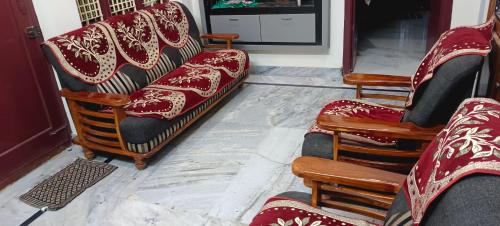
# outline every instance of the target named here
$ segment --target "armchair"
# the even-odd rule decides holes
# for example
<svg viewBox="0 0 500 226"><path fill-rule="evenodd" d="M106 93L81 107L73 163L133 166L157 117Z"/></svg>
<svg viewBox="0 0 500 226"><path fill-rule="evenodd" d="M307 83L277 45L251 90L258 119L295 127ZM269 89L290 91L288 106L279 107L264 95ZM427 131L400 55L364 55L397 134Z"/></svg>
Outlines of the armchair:
<svg viewBox="0 0 500 226"><path fill-rule="evenodd" d="M500 104L492 99L477 98L464 101L459 107L446 126L433 140L409 174L402 174L341 162L312 157L299 157L292 164L292 170L295 175L312 181L312 195L308 197L302 193L286 192L270 199L255 217L250 225L267 225L277 222L291 222L286 225L334 225L372 225L365 221L343 217L317 209L321 206L339 209L364 215L384 221L384 225L496 225L500 218L498 211L500 207L500 198L495 188L500 186L500 156L490 150L498 151L500 147L497 141L500 134Z"/></svg>
<svg viewBox="0 0 500 226"><path fill-rule="evenodd" d="M356 85L356 95L357 99L366 98L406 101L404 108L392 105L383 105L357 100L340 100L329 103L320 112L315 122L305 137L302 150L302 155L345 161L365 166L405 173L409 171L433 138L447 122L460 103L465 99L473 95L475 80L482 67L483 59L491 50L491 43L493 22L491 21L476 27L462 27L444 33L438 43L426 56L413 77L381 75L375 74L352 74L345 76L344 80L346 84ZM409 88L410 93L408 97L383 94L369 94L363 93L363 87L381 86ZM466 43L475 43L473 47Z"/></svg>

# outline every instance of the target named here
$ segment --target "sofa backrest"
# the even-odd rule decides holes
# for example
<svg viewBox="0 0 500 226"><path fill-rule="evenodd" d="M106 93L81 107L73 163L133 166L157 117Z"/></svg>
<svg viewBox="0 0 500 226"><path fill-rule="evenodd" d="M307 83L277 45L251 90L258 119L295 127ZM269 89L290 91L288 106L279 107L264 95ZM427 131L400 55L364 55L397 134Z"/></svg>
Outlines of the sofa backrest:
<svg viewBox="0 0 500 226"><path fill-rule="evenodd" d="M66 68L58 57L46 42L42 45L42 49L46 57L56 71L62 87L67 88L73 91L81 91L106 93L129 94L148 85L160 77L175 69L194 56L202 51L202 43L200 39L200 34L194 18L187 8L183 4L176 2L182 9L188 21L188 31L189 37L187 43L182 47L178 47L166 46L160 53L159 61L150 69L146 70L129 63L121 65L115 65L118 69L110 78L104 81L96 83L92 83L86 82L79 78L69 73ZM126 17L126 15L120 15L106 19L105 21L118 20L122 17ZM152 29L159 29L155 25ZM79 29L84 30L89 26ZM116 43L110 43L112 46ZM160 5L154 7L162 6Z"/></svg>
<svg viewBox="0 0 500 226"><path fill-rule="evenodd" d="M430 127L447 123L452 115L463 100L472 96L472 92L474 88L474 83L476 76L482 67L483 61L483 57L478 55L464 55L450 60L439 67L435 73L435 76L420 88L415 94L412 107L406 110L402 120L404 122L410 122L423 127Z"/></svg>

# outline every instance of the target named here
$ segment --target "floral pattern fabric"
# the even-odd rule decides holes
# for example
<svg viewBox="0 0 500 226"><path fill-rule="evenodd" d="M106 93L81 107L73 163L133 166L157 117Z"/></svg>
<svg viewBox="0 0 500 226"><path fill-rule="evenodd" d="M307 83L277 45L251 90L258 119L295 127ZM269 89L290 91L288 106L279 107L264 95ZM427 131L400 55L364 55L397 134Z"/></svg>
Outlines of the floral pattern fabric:
<svg viewBox="0 0 500 226"><path fill-rule="evenodd" d="M484 173L500 175L500 104L494 100L488 99L470 99L463 102L445 128L436 137L423 154L408 176L406 181L403 186L406 196L408 202L411 206L413 221L415 225L419 224L424 216L426 210L438 196L451 186L462 178L475 173Z"/></svg>
<svg viewBox="0 0 500 226"><path fill-rule="evenodd" d="M78 78L84 82L92 84L96 84L104 82L111 78L114 74L119 63L117 57L116 50L111 37L104 26L100 24L93 24L48 40L45 44L52 51L64 70L73 76Z"/></svg>
<svg viewBox="0 0 500 226"><path fill-rule="evenodd" d="M185 46L189 38L189 25L188 20L183 10L179 4L175 2L171 1L165 4L160 4L146 9L140 12L145 14L151 18L154 26L159 38L169 46L176 48L181 48Z"/></svg>
<svg viewBox="0 0 500 226"><path fill-rule="evenodd" d="M231 50L220 50L212 52L203 52L194 57L182 66L163 76L144 88L130 95L131 102L126 107L126 113L133 116L158 118L163 119L171 119L188 111L194 108L211 97L246 73L249 67L248 58L245 52L233 49ZM234 57L223 58L228 54ZM226 72L234 70L235 74Z"/></svg>
<svg viewBox="0 0 500 226"><path fill-rule="evenodd" d="M111 17L105 20L50 39L44 43L50 49L65 71L84 82L90 84L100 84L105 82L115 75L117 70L127 63L146 70L154 68L158 63L163 49L168 47L183 48L189 39L189 22L181 6L174 2L167 2L147 9Z"/></svg>
<svg viewBox="0 0 500 226"><path fill-rule="evenodd" d="M331 214L301 202L286 198L277 196L269 199L257 215L253 219L249 226L350 226L354 225L359 226L370 226L375 225L365 221L352 219Z"/></svg>
<svg viewBox="0 0 500 226"><path fill-rule="evenodd" d="M213 69L219 70L223 70L227 74L233 78L239 75L245 70L246 58L245 52L240 51L236 51L229 49L220 50L211 52L205 52L190 59L186 64L192 67L209 67Z"/></svg>
<svg viewBox="0 0 500 226"><path fill-rule="evenodd" d="M338 100L327 105L320 111L319 115L333 115L349 117L354 117L371 119L382 120L390 122L396 122L400 121L403 114L402 110L362 101L358 100ZM352 141L382 146L391 146L396 144L396 139L385 136L379 136L368 133L360 132L355 133L341 133L340 136L342 141ZM308 133L323 133L333 135L333 132L328 130L324 130L318 127L315 122L310 129Z"/></svg>
<svg viewBox="0 0 500 226"><path fill-rule="evenodd" d="M156 65L160 55L160 48L157 35L156 34L151 21L147 16L138 12L134 12L126 14L112 17L100 23L106 27L114 41L115 45L122 57L126 59L127 62L143 69L150 69Z"/></svg>
<svg viewBox="0 0 500 226"><path fill-rule="evenodd" d="M458 27L444 32L437 41L424 58L412 79L409 96L406 103L406 107L412 106L415 94L420 87L433 77L435 70L441 65L454 58L465 55L475 55L486 56L491 50L492 30L494 26L494 20L491 20L486 23L478 26L468 27Z"/></svg>

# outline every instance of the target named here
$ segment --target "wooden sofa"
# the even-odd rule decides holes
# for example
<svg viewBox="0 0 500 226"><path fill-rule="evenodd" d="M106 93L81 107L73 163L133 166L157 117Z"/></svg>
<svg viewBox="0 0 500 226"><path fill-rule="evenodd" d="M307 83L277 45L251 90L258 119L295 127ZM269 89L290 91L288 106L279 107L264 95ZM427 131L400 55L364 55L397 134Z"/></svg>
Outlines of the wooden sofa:
<svg viewBox="0 0 500 226"><path fill-rule="evenodd" d="M176 2L169 2L139 11L114 17L50 39L41 46L46 56L56 70L63 89L60 94L66 98L78 135L73 141L83 147L86 158L93 158L95 152L104 152L134 158L136 169L145 169L147 159L159 151L168 143L227 96L241 86L248 74L249 62L246 52L232 49L232 41L238 38L238 34L219 34L201 35L192 16L185 6ZM227 45L203 46L200 38L226 40ZM213 48L227 48L220 51Z"/></svg>

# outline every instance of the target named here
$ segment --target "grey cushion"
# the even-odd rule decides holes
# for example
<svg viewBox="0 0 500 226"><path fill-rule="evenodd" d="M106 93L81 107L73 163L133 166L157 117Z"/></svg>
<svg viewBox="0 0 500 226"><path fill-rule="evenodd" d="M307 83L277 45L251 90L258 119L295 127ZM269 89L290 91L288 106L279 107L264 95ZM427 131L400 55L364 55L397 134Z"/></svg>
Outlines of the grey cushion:
<svg viewBox="0 0 500 226"><path fill-rule="evenodd" d="M302 156L309 156L322 158L329 159L333 159L333 140L332 136L327 134L321 133L309 133L305 135L303 144L302 149ZM343 156L361 159L374 160L389 162L407 162L409 163L417 161L413 158L402 158L371 155L361 153L343 152L340 149L342 156ZM412 150L416 149L414 143L405 141L399 141L394 148L399 149Z"/></svg>
<svg viewBox="0 0 500 226"><path fill-rule="evenodd" d="M278 195L276 196L283 197L293 199L304 203L306 204L310 204L312 199L312 198L311 194L302 192L290 191L289 192L285 192Z"/></svg>
<svg viewBox="0 0 500 226"><path fill-rule="evenodd" d="M497 191L500 186L500 177L492 175L476 174L464 178L455 184L437 198L428 209L421 225L497 225L500 221L500 193ZM387 217L386 225L392 225L400 216L409 211L409 206L406 201L403 191L400 191L388 212ZM394 221L390 218L395 214ZM408 221L402 220L403 223Z"/></svg>
<svg viewBox="0 0 500 226"><path fill-rule="evenodd" d="M431 80L416 92L413 102L414 104L411 109L406 111L402 120L404 122L412 122L423 127L431 127L440 124L446 124L451 116L462 101L467 98L471 97L476 75L481 69L484 57L476 55L465 55L453 59L440 66Z"/></svg>
<svg viewBox="0 0 500 226"><path fill-rule="evenodd" d="M476 73L480 70L483 61L483 57L475 55L468 55L455 58L449 61L438 68L435 76L417 92L414 101L414 105L412 109L406 111L402 121L405 122L412 122L422 127L433 126L440 124L446 124L460 103L465 99L471 96ZM311 156L329 159L333 159L333 138L329 135L318 133L306 134L302 149L302 156ZM391 158L364 154L347 152L343 152L342 155L356 158L372 160L378 160L390 162L409 162L416 161L413 159ZM396 148L408 150L413 150L417 148L417 144L411 141L399 140L397 143Z"/></svg>
<svg viewBox="0 0 500 226"><path fill-rule="evenodd" d="M309 133L305 135L304 140L302 147L302 156L309 156L322 158L329 159L333 159L333 139L331 135L320 133Z"/></svg>
<svg viewBox="0 0 500 226"><path fill-rule="evenodd" d="M219 99L230 90L246 78L248 74L244 74L237 79L233 81L216 94L204 102L200 104L195 108L183 114L178 116L171 120L165 120L153 118L127 116L120 124L120 128L121 134L126 143L129 150L134 152L143 153L147 152L157 146L162 142L167 139L174 133L188 122L198 115Z"/></svg>

